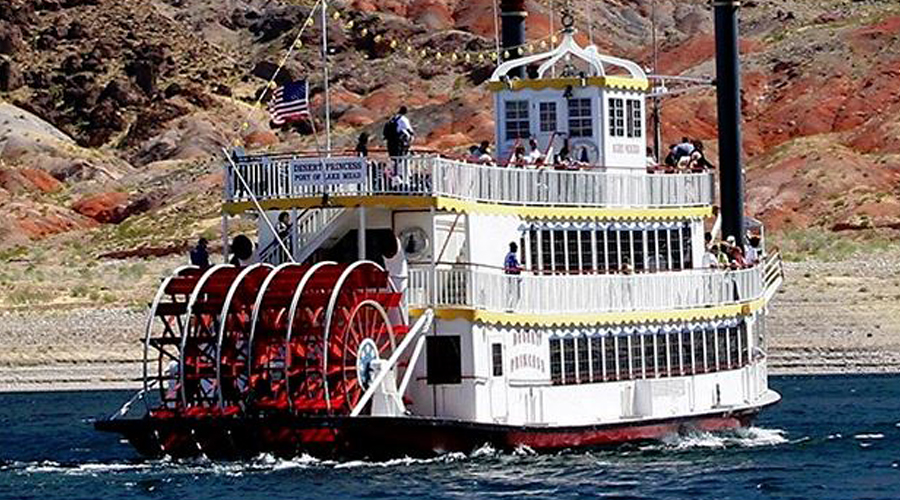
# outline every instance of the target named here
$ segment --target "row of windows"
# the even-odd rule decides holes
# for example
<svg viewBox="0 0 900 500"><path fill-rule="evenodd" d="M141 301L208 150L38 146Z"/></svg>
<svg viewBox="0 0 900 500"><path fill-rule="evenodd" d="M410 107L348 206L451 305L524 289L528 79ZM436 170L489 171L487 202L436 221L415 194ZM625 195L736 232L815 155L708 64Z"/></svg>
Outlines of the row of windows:
<svg viewBox="0 0 900 500"><path fill-rule="evenodd" d="M551 381L556 385L594 383L612 381L683 376L735 369L748 365L750 361L746 324L742 322L738 326L666 333L636 334L620 336L585 337L558 339L551 339L549 346Z"/></svg>
<svg viewBox="0 0 900 500"><path fill-rule="evenodd" d="M672 229L578 229L574 230L552 229L530 229L523 235L521 247L525 256L525 267L537 272L581 273L586 272L620 272L627 262L634 272L674 271L692 268L692 232L688 224Z"/></svg>
<svg viewBox="0 0 900 500"><path fill-rule="evenodd" d="M609 98L609 128L611 136L616 137L641 138L643 135L643 120L641 104L641 100L633 99Z"/></svg>
<svg viewBox="0 0 900 500"><path fill-rule="evenodd" d="M612 137L642 138L643 134L643 122L641 101L636 99L609 98L609 127ZM568 133L570 137L593 137L593 100L587 98L567 99L568 111ZM530 123L529 100L512 100L505 103L506 140L525 139L531 137ZM552 133L558 131L557 102L540 102L538 107L539 113L539 129L541 133Z"/></svg>

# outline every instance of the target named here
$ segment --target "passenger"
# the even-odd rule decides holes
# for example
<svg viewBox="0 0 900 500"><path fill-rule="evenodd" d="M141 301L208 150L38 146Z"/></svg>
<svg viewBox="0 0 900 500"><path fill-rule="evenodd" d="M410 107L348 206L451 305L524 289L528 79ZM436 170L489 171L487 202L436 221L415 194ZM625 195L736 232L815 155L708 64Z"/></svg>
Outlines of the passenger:
<svg viewBox="0 0 900 500"><path fill-rule="evenodd" d="M760 260L760 253L759 248L761 241L760 236L751 236L748 241L748 245L745 246L744 258L747 266L752 267L757 265Z"/></svg>
<svg viewBox="0 0 900 500"><path fill-rule="evenodd" d="M674 144L669 146L669 151L667 155L664 160L664 165L669 168L673 168L677 165L676 152L677 145Z"/></svg>
<svg viewBox="0 0 900 500"><path fill-rule="evenodd" d="M736 239L733 235L729 235L726 240L726 245L729 262L729 266L733 269L738 269L746 267L742 248L736 244Z"/></svg>
<svg viewBox="0 0 900 500"><path fill-rule="evenodd" d="M543 155L541 151L538 142L534 137L529 140L529 146L531 151L526 158L527 164L530 166L539 166L543 164Z"/></svg>
<svg viewBox="0 0 900 500"><path fill-rule="evenodd" d="M719 265L717 253L718 249L718 245L709 245L704 253L702 260L701 265L703 269L717 269Z"/></svg>
<svg viewBox="0 0 900 500"><path fill-rule="evenodd" d="M479 163L486 164L486 165L493 164L493 158L491 154L489 141L482 141L480 145L479 152Z"/></svg>
<svg viewBox="0 0 900 500"><path fill-rule="evenodd" d="M571 155L570 142L567 136L563 141L563 145L559 153L556 158L556 165L568 166L571 161L570 156Z"/></svg>
<svg viewBox="0 0 900 500"><path fill-rule="evenodd" d="M290 235L290 230L291 226L290 219L290 213L284 211L279 214L277 223L276 228L279 238L283 241L287 240Z"/></svg>
<svg viewBox="0 0 900 500"><path fill-rule="evenodd" d="M525 147L521 145L517 145L515 149L512 157L508 166L513 167L524 168L528 161Z"/></svg>
<svg viewBox="0 0 900 500"><path fill-rule="evenodd" d="M480 149L478 145L471 145L468 151L467 161L471 163L481 163L481 156Z"/></svg>
<svg viewBox="0 0 900 500"><path fill-rule="evenodd" d="M647 146L646 151L646 165L649 170L655 170L658 165L657 159L656 159L653 148Z"/></svg>
<svg viewBox="0 0 900 500"><path fill-rule="evenodd" d="M685 156L689 157L694 151L694 145L688 137L683 137L681 141L675 148L675 158L676 162L680 160Z"/></svg>
<svg viewBox="0 0 900 500"><path fill-rule="evenodd" d="M359 135L357 144L355 150L357 156L365 158L368 157L368 145L370 136L367 132L363 132Z"/></svg>
<svg viewBox="0 0 900 500"><path fill-rule="evenodd" d="M634 270L628 258L623 258L622 265L620 270L621 274L626 275L632 275L634 274Z"/></svg>
<svg viewBox="0 0 900 500"><path fill-rule="evenodd" d="M291 249L292 240L291 235L291 230L292 226L289 212L284 211L279 214L276 229L277 235L281 242L289 249ZM280 262L286 262L290 260L279 243L275 243L279 245Z"/></svg>
<svg viewBox="0 0 900 500"><path fill-rule="evenodd" d="M389 279L395 291L402 294L401 303L401 308L404 319L408 321L408 311L406 299L406 294L408 287L408 280L409 274L408 261L400 240L396 236L389 240L389 243L385 249L383 256L385 267L388 273Z"/></svg>
<svg viewBox="0 0 900 500"><path fill-rule="evenodd" d="M397 113L384 125L383 134L390 157L399 157L406 156L408 153L415 134L409 119L407 116L408 110L406 106L401 106Z"/></svg>
<svg viewBox="0 0 900 500"><path fill-rule="evenodd" d="M712 233L710 232L705 232L704 237L705 244L705 248L708 250L712 242Z"/></svg>
<svg viewBox="0 0 900 500"><path fill-rule="evenodd" d="M587 147L583 147L580 152L578 164L582 167L590 166L590 159L588 149Z"/></svg>
<svg viewBox="0 0 900 500"><path fill-rule="evenodd" d="M523 269L518 260L518 244L512 241L509 245L509 251L504 260L504 273L511 275L520 275Z"/></svg>
<svg viewBox="0 0 900 500"><path fill-rule="evenodd" d="M730 262L727 253L724 248L725 244L724 243L720 245L713 245L713 250L716 256L717 260L718 268L722 269L726 269L730 266Z"/></svg>
<svg viewBox="0 0 900 500"><path fill-rule="evenodd" d="M690 170L701 171L712 169L715 167L705 158L704 147L702 141L698 140L693 141L694 150L690 156Z"/></svg>
<svg viewBox="0 0 900 500"><path fill-rule="evenodd" d="M210 267L208 248L208 241L204 238L201 237L198 241L197 245L190 251L190 258L191 264L200 268L205 269Z"/></svg>
<svg viewBox="0 0 900 500"><path fill-rule="evenodd" d="M405 156L409 154L410 148L415 137L415 132L407 115L408 111L406 107L402 106L399 111L398 130L400 142L400 156Z"/></svg>
<svg viewBox="0 0 900 500"><path fill-rule="evenodd" d="M254 250L252 241L246 235L238 235L232 240L231 249L232 257L229 262L236 267L243 267L252 263Z"/></svg>

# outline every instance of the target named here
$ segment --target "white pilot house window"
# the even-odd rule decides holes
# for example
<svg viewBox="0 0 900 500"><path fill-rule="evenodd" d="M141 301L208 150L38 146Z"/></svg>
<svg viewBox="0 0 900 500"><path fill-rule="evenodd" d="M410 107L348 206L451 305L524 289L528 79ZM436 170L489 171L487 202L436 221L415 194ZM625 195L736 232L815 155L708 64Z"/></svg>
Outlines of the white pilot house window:
<svg viewBox="0 0 900 500"><path fill-rule="evenodd" d="M746 321L731 321L717 325L684 325L665 327L634 329L627 333L598 335L565 336L561 338L551 338L549 344L550 380L555 385L568 385L625 380L675 377L742 368L752 362Z"/></svg>
<svg viewBox="0 0 900 500"><path fill-rule="evenodd" d="M554 102L541 102L539 105L540 132L545 133L552 133L557 132L558 127L557 124L557 104Z"/></svg>
<svg viewBox="0 0 900 500"><path fill-rule="evenodd" d="M609 129L611 137L625 137L625 117L624 100L621 98L609 98Z"/></svg>
<svg viewBox="0 0 900 500"><path fill-rule="evenodd" d="M630 138L642 138L643 117L642 119L641 100L630 99L626 101L627 107L627 136Z"/></svg>
<svg viewBox="0 0 900 500"><path fill-rule="evenodd" d="M592 99L571 99L568 101L569 123L569 137L593 137Z"/></svg>
<svg viewBox="0 0 900 500"><path fill-rule="evenodd" d="M531 134L530 131L529 102L525 100L505 101L506 140L529 138Z"/></svg>

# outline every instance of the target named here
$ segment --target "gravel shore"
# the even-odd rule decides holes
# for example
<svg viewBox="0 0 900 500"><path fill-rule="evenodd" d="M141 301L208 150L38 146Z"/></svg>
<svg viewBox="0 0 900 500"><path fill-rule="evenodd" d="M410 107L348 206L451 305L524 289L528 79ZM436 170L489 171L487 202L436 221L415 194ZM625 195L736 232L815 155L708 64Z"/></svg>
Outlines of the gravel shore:
<svg viewBox="0 0 900 500"><path fill-rule="evenodd" d="M786 263L786 284L770 307L769 331L770 374L874 373L900 373L900 257L885 255L861 261ZM4 347L0 354L0 391L31 391L130 388L138 388L140 383L142 351L141 338L146 312L128 308L74 308L66 310L21 310L0 312L0 341Z"/></svg>

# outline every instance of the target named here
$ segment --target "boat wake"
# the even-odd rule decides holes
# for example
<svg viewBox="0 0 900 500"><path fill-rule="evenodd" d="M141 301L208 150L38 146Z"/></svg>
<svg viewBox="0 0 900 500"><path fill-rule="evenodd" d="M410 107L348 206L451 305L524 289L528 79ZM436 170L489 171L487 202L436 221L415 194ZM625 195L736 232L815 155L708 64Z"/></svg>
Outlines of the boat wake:
<svg viewBox="0 0 900 500"><path fill-rule="evenodd" d="M789 442L783 430L751 427L723 433L693 432L666 437L661 444L647 446L641 449L687 450L700 449L749 448L776 446Z"/></svg>

